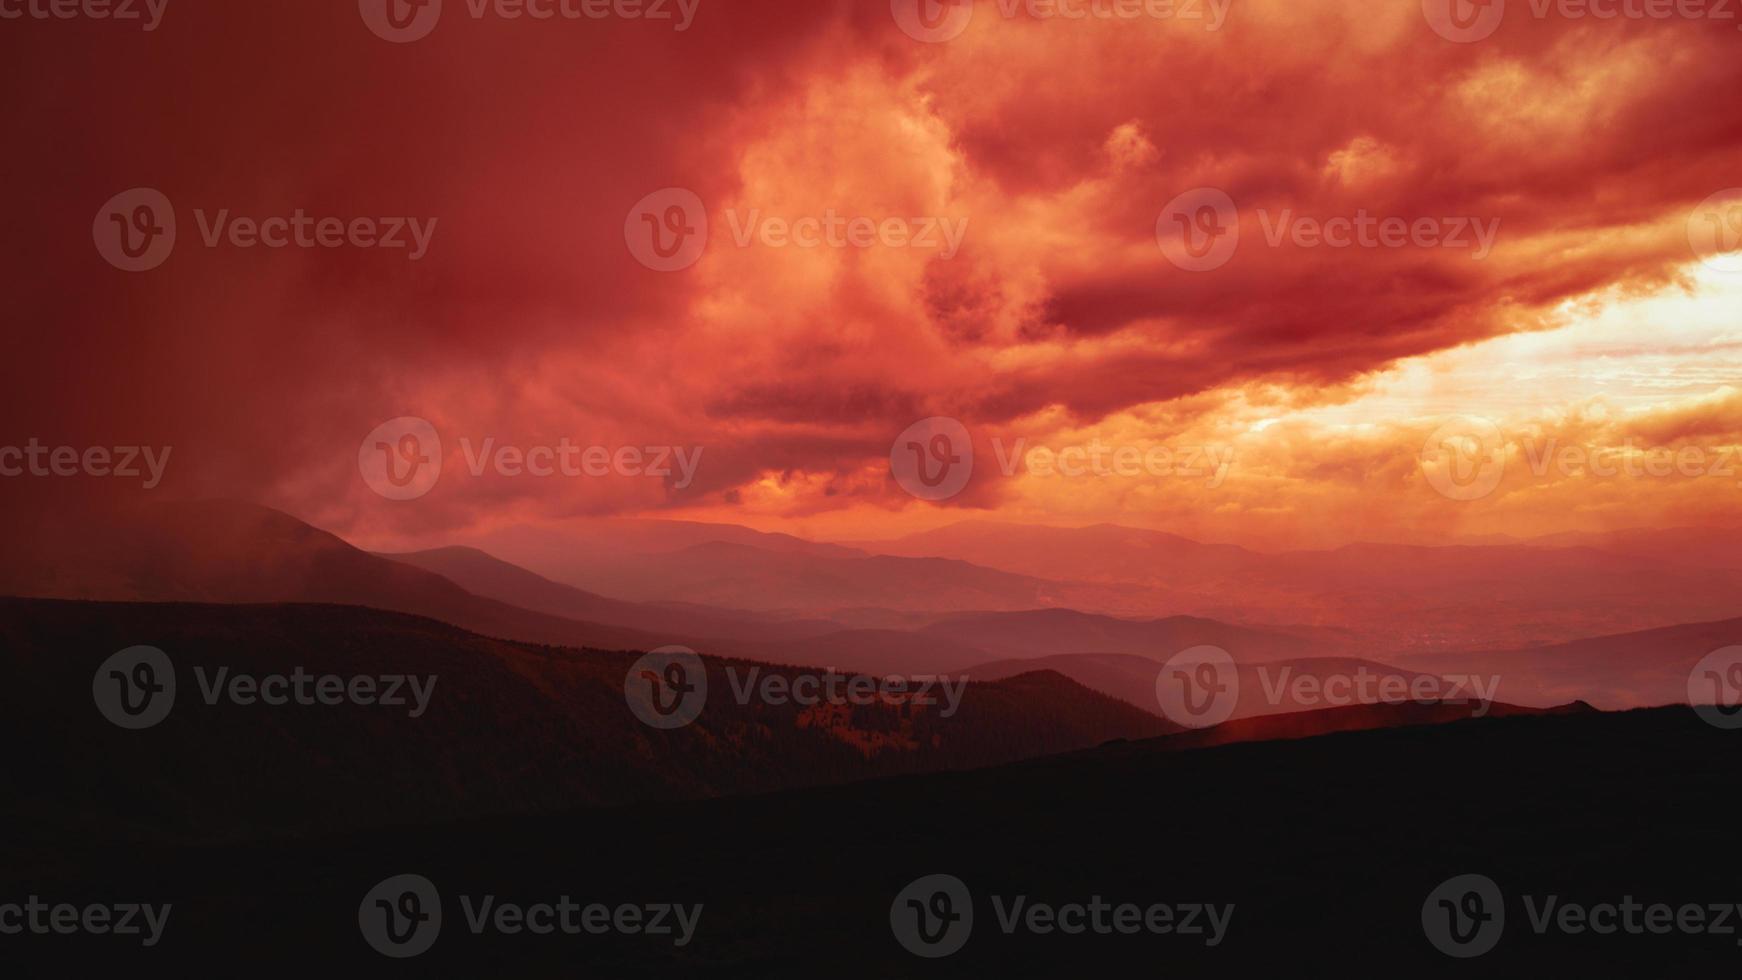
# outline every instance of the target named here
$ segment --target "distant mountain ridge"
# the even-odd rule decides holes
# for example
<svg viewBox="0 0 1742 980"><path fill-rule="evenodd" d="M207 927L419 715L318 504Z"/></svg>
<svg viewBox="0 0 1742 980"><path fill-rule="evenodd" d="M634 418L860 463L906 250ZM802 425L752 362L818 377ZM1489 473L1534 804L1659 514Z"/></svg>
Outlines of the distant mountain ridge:
<svg viewBox="0 0 1742 980"><path fill-rule="evenodd" d="M1193 645L1219 646L1242 664L1355 657L1404 673L1493 675L1502 681L1500 700L1541 707L1582 698L1605 709L1667 703L1687 698L1687 673L1707 652L1742 642L1740 574L1708 564L1668 570L1658 563L1622 561L1589 547L1492 546L1440 548L1362 544L1333 552L1261 556L1211 545L1224 557L1262 559L1252 596L1275 595L1276 582L1296 578L1318 589L1295 597L1355 611L1373 607L1379 628L1242 625L1199 616L1117 616L1059 606L1080 588L1088 600L1115 594L1093 584L1048 581L955 559L872 556L744 530L740 537L772 540L779 551L705 537L721 533L715 525L636 526L634 541L682 544L680 550L628 557L609 586L650 596L645 602L572 586L471 548L446 548L400 556L371 555L281 512L245 503L220 501L153 505L99 520L48 514L10 523L0 566L0 595L141 602L338 603L431 617L488 637L549 645L637 651L678 644L712 655L776 664L888 674L953 673L996 663L1004 673L1020 673L1025 661L1071 655L1129 656L1157 663ZM1661 599L1666 607L1723 608L1725 615L1565 641L1609 619L1580 610L1608 603L1622 621ZM1093 660L1077 660L1063 673L1147 709L1126 667L1106 677L1082 672ZM1244 582L1206 582L1225 601L1247 601ZM1481 641L1554 632L1558 642L1497 644ZM704 601L721 597L751 600L754 609ZM1649 538L1621 535L1643 549Z"/></svg>
<svg viewBox="0 0 1742 980"><path fill-rule="evenodd" d="M1000 613L964 613L945 616L920 631L925 634L981 643L1031 656L1045 656L1063 653L1129 653L1161 660L1186 649L1204 644L1222 647L1237 661L1257 661L1300 657L1329 651L1348 652L1360 642L1341 631L1318 628L1290 630L1245 627L1194 616L1178 616L1141 620L1099 616L1068 609L1045 609Z"/></svg>
<svg viewBox="0 0 1742 980"><path fill-rule="evenodd" d="M1172 534L1106 524L1077 528L965 522L888 541L855 543L864 549L908 557L950 557L1017 574L1042 575L1115 589L1149 589L1153 607L1235 623L1293 623L1338 627L1372 637L1371 653L1515 648L1742 615L1742 532L1689 529L1566 536L1512 543L1424 545L1362 543L1325 550L1263 553L1232 545L1204 544Z"/></svg>
<svg viewBox="0 0 1742 980"><path fill-rule="evenodd" d="M1711 622L1686 624L1512 651L1482 651L1440 654L1411 659L1409 663L1427 670L1455 669L1488 673L1501 677L1505 697L1533 703L1555 703L1579 698L1608 711L1688 702L1690 674L1705 657L1725 648L1742 646L1742 617Z"/></svg>
<svg viewBox="0 0 1742 980"><path fill-rule="evenodd" d="M1217 642L1242 656L1298 655L1318 649L1310 638L1234 627L1198 619L1143 623L1058 609L1042 609L1056 585L948 559L820 558L796 548L776 553L721 541L692 545L637 567L632 557L608 585L626 591L639 567L656 602L635 602L560 583L472 548L446 548L404 555L372 555L281 512L233 500L152 505L99 521L43 522L28 535L15 535L0 568L0 593L27 597L157 602L340 603L427 616L491 637L552 645L645 650L671 645L765 662L889 673L939 673L998 659L1100 648L1106 636L1111 648L1166 657L1175 643ZM852 617L901 623L901 627L851 627L827 619L795 618L775 610L730 609L700 604L698 581L767 597L764 606L804 601L790 590L806 588L819 604L905 602L918 595L931 610L848 611ZM1002 604L1008 612L959 613Z"/></svg>
<svg viewBox="0 0 1742 980"><path fill-rule="evenodd" d="M383 554L379 557L425 569L458 584L472 593L539 612L638 630L651 635L680 635L742 641L779 641L818 635L841 628L841 624L824 620L784 620L695 604L639 603L610 598L551 580L474 548L452 547L402 554Z"/></svg>

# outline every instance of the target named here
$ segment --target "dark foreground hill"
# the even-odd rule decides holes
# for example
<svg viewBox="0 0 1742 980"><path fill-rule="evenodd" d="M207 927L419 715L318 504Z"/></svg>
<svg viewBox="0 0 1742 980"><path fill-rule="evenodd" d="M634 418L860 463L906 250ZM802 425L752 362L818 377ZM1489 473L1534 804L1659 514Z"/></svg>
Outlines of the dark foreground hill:
<svg viewBox="0 0 1742 980"><path fill-rule="evenodd" d="M1736 966L1742 857L1734 846L1739 735L1708 726L1684 707L1611 715L1587 713L1490 719L1178 752L1169 738L973 772L939 773L749 798L652 805L209 849L100 844L68 831L66 845L13 856L0 878L9 892L174 903L174 920L156 949L75 937L0 944L63 970L98 954L122 966L156 963L275 976L320 969L369 976L837 977L1416 976L1693 977ZM702 904L694 939L680 947L670 937L471 932L466 912L488 896L506 903ZM1226 928L1214 947L1204 935L1004 932L999 911L1020 895L1027 903L1171 906L1178 925L1197 903L1220 907ZM362 898L380 881L399 874L421 874L435 887L443 921L430 952L400 962L382 957L361 938ZM975 917L964 945L952 957L920 960L895 941L890 915L898 894L919 877L943 874L963 882ZM1424 938L1423 907L1443 881L1476 873L1499 887L1504 916L1494 950L1469 961L1447 958ZM1711 931L1695 931L1653 915L1654 930L1536 934L1531 917L1552 897L1558 905L1699 908ZM965 907L926 896L920 907L958 915Z"/></svg>
<svg viewBox="0 0 1742 980"><path fill-rule="evenodd" d="M83 827L92 837L224 839L355 829L474 816L758 792L920 771L987 766L1178 730L1161 719L1045 672L957 689L957 701L935 686L919 702L872 694L815 706L761 694L766 678L795 679L797 671L709 657L706 705L688 727L660 731L637 720L626 701L625 680L640 654L540 646L488 639L430 619L351 606L111 603L0 599L0 729L12 751L0 774L0 814L16 828L7 844L24 848L44 827ZM158 648L169 658L176 681L174 708L154 727L127 731L104 719L93 698L93 684L108 657L138 644ZM257 692L232 697L235 680L293 677L299 670L309 678L372 678L378 696L399 676L399 704L261 704ZM413 677L429 692L419 712Z"/></svg>

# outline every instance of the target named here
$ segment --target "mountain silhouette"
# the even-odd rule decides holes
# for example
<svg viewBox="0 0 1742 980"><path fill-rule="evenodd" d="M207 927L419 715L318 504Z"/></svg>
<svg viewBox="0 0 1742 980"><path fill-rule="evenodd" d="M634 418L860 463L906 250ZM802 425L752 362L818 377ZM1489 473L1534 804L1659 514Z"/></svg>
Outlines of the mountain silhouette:
<svg viewBox="0 0 1742 980"><path fill-rule="evenodd" d="M687 603L667 602L630 602L609 598L552 580L474 548L452 547L403 554L386 554L381 557L434 572L477 595L546 614L639 630L646 634L679 635L745 642L781 641L820 635L841 628L841 624L826 620L790 620Z"/></svg>
<svg viewBox="0 0 1742 980"><path fill-rule="evenodd" d="M671 732L647 727L631 713L624 690L635 653L542 646L481 637L435 620L353 606L298 604L101 603L0 598L0 667L10 680L0 691L0 715L16 743L38 746L9 771L22 799L38 800L37 817L92 822L96 837L139 834L210 838L343 829L474 815L755 792L932 769L981 766L1177 730L1160 719L1048 672L967 686L954 708L937 688L925 704L870 697L851 704L813 706L756 695L751 677L796 675L792 670L708 657L706 706L692 725ZM224 669L231 675L410 676L436 678L423 715L385 706L205 703ZM93 676L109 655L142 644L162 650L173 664L178 688L169 717L147 731L126 731L107 722L93 703Z"/></svg>

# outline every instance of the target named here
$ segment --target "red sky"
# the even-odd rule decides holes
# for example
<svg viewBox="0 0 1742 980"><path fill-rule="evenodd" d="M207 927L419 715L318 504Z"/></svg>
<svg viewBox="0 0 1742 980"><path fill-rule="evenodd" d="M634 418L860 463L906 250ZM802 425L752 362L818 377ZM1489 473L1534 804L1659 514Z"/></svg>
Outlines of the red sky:
<svg viewBox="0 0 1742 980"><path fill-rule="evenodd" d="M835 538L874 538L971 517L1072 524L1108 521L1267 546L1734 521L1742 474L1719 472L1742 434L1742 263L1699 238L1708 213L1734 246L1742 212L1717 193L1742 185L1742 32L1737 21L1538 18L1519 0L1491 38L1458 44L1437 34L1415 0L1233 0L1225 21L1008 17L986 0L955 40L924 44L901 31L888 3L703 0L687 30L643 19L511 20L450 0L432 34L400 45L373 35L351 2L172 0L154 31L87 19L1 21L6 99L9 298L2 443L174 446L161 494L245 496L377 546L437 543L492 525L615 513L719 520ZM199 224L226 208L230 215L435 218L426 256L382 249L205 247ZM694 479L469 475L460 439L472 444L702 447ZM962 231L958 249L893 244L813 249L734 240L749 216L939 220ZM358 444L379 424L402 415L427 419L443 438L443 479L417 500L383 500L358 474ZM147 273L113 269L93 247L93 215L116 193L155 187L174 204L179 236L169 260ZM960 419L975 444L974 479L944 502L917 501L889 476L892 441L932 415ZM625 240L639 201L667 187L691 190L708 213L707 249L689 269L660 273L638 262ZM1240 246L1226 263L1203 272L1178 268L1157 240L1165 206L1194 188L1219 188L1238 209ZM1495 228L1488 247L1325 247L1269 238L1285 215ZM1465 501L1435 492L1423 445L1452 416L1490 420L1507 468L1493 492ZM1030 447L1216 453L1224 472L1069 476L997 465L1017 439ZM1702 462L1669 475L1599 475L1531 462L1572 445L1610 456L1699 448Z"/></svg>

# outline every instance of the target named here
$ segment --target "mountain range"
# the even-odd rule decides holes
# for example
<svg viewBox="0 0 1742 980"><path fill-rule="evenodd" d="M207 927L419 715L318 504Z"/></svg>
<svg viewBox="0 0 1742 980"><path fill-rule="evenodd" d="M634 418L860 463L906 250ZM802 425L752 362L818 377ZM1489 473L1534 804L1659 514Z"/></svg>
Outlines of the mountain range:
<svg viewBox="0 0 1742 980"><path fill-rule="evenodd" d="M1481 676L1501 683L1500 701L1543 708L1581 699L1607 709L1685 700L1687 670L1709 652L1737 642L1736 591L1721 595L1739 573L1725 547L1709 546L1682 576L1661 574L1669 544L1650 536L1490 544L1474 547L1360 546L1335 552L1268 555L1109 526L1074 530L969 524L918 537L911 548L953 547L1008 564L1038 548L1061 574L1082 571L1073 555L1102 552L1108 568L1134 568L1119 542L1201 556L1206 577L1247 569L1260 582L1287 578L1300 595L1353 606L1394 600L1399 610L1454 614L1473 624L1445 633L1376 628L1358 616L1312 625L1220 620L1200 615L1118 616L1050 604L1074 587L953 557L872 556L850 548L718 525L605 521L593 562L613 560L640 571L595 592L462 545L400 555L371 554L278 511L233 500L152 505L102 519L41 520L9 535L11 547L0 564L0 595L118 602L338 603L433 618L483 636L524 643L609 650L647 650L678 644L714 656L788 666L897 675L963 673L996 680L1043 667L1152 713L1155 703L1144 696L1160 663L1184 649L1214 645L1243 665L1289 664L1314 676L1367 664L1396 676ZM1670 602L1730 614L1605 636L1582 636L1593 624L1582 617L1553 644L1451 642L1468 636L1534 636L1557 618L1553 611L1597 604L1624 580L1639 591L1617 605ZM751 587L772 599L748 609L706 602ZM1525 629L1506 625L1514 609L1544 609ZM1483 597L1502 580L1519 582L1511 594ZM1230 585L1219 602L1245 601L1245 593ZM1242 705L1241 714L1275 710L1272 704ZM1532 595L1564 590L1554 603ZM1184 582L1179 570L1155 573Z"/></svg>

